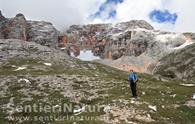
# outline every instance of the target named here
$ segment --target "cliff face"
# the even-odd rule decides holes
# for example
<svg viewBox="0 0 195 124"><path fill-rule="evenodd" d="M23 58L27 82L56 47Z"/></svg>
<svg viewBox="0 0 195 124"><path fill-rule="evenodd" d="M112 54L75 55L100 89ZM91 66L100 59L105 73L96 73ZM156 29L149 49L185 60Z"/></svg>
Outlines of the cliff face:
<svg viewBox="0 0 195 124"><path fill-rule="evenodd" d="M55 28L51 23L42 21L28 21L27 24L27 41L33 41L39 44L52 47L56 47L58 42L59 30L58 32L56 28L55 30Z"/></svg>
<svg viewBox="0 0 195 124"><path fill-rule="evenodd" d="M115 25L109 24L96 24L86 25L82 26L76 25L71 26L67 31L67 35L74 38L69 40L69 43L78 45L79 46L85 49L92 49L94 55L99 56L104 59L107 58L112 59L114 60L119 58L124 55L130 54L133 55L137 55L141 54L144 50L141 49L144 48L146 44L144 44L140 46L141 42L140 43L136 43L130 42L133 36L136 32L134 29L141 28L149 30L152 30L153 28L151 25L146 22L142 20L132 20L134 21L119 23ZM126 46L130 45L129 46L129 47Z"/></svg>
<svg viewBox="0 0 195 124"><path fill-rule="evenodd" d="M68 44L76 46L82 49L88 49L92 50L93 54L102 58L99 62L105 64L124 70L129 70L130 68L140 72L152 73L152 72L156 65L162 58L171 53L178 50L182 49L186 46L194 43L194 33L178 33L161 31L155 30L151 25L144 21L136 20L132 20L134 21L120 23L116 24L100 24L82 25L84 26L78 25L73 25L67 30L66 35L71 39L68 39Z"/></svg>
<svg viewBox="0 0 195 124"><path fill-rule="evenodd" d="M154 74L158 74L162 75L166 77L176 78L185 79L195 79L195 44L193 44L188 46L183 49L176 51L162 58L158 64L157 65L153 72Z"/></svg>
<svg viewBox="0 0 195 124"><path fill-rule="evenodd" d="M152 73L158 63L161 62L164 57L172 53L179 51L183 49L187 46L195 43L195 33L180 33L168 32L156 30L149 24L145 21L141 20L133 20L128 22L124 22L115 24L99 24L79 25L75 25L71 26L66 32L59 32L53 27L51 23L42 21L29 21L25 19L24 15L18 14L13 18L6 18L0 13L0 39L19 39L23 41L30 41L35 42L42 45L51 47L56 48L60 48L66 52L70 55L79 56L81 50L91 50L94 55L103 58L97 62L99 62L122 70L128 71L129 69L133 69L139 72Z"/></svg>
<svg viewBox="0 0 195 124"><path fill-rule="evenodd" d="M0 10L0 39L4 39L5 35L4 36L5 32L5 29L8 19L6 19L2 14Z"/></svg>
<svg viewBox="0 0 195 124"><path fill-rule="evenodd" d="M13 18L9 18L11 19L5 18L0 12L0 39L19 39L25 41L33 41L38 43L39 44L52 47L56 47L58 41L58 37L59 33L52 25L51 23L40 21L30 21L26 20L23 14L18 14Z"/></svg>

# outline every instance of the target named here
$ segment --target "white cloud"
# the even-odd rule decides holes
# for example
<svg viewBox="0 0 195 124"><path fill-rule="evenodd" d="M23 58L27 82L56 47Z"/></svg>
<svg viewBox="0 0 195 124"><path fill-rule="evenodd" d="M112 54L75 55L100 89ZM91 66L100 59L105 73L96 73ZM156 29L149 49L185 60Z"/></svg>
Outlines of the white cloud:
<svg viewBox="0 0 195 124"><path fill-rule="evenodd" d="M172 10L178 13L178 19L175 26L175 30L178 31L190 31L195 32L195 13L194 15L195 7L195 1L193 0L174 0L170 1L170 5L169 3L168 9Z"/></svg>
<svg viewBox="0 0 195 124"><path fill-rule="evenodd" d="M156 29L167 30L180 32L189 31L195 32L195 16L193 13L195 10L195 6L194 8L195 2L194 0L150 0L126 0L125 2L119 5L118 4L117 12L117 16L118 20L116 21L127 21L133 19L143 19L147 21L153 25ZM175 25L174 25L167 23L161 24L153 22L149 19L148 14L155 9L167 9L172 12L174 13L176 12L178 16L178 18Z"/></svg>
<svg viewBox="0 0 195 124"><path fill-rule="evenodd" d="M117 11L117 15L119 20L128 21L130 19L144 19L149 20L148 15L148 13L152 10L156 8L161 8L160 3L162 1L158 0L151 0L147 1L139 0L126 0L125 2L119 5L118 6Z"/></svg>
<svg viewBox="0 0 195 124"><path fill-rule="evenodd" d="M28 19L39 20L43 20L52 22L58 29L62 29L73 24L80 24L106 22L113 22L128 21L134 19L143 19L147 21L153 25L156 29L176 31L180 32L189 31L195 32L195 14L192 13L195 11L195 0L126 0L122 3L116 6L117 11L117 15L116 19L105 20L103 21L97 18L92 22L86 18L97 11L100 4L105 2L107 0L0 0L0 8L5 16L12 17L19 12L24 14ZM154 9L166 9L170 10L170 12L178 14L178 18L175 25L169 24L160 24L152 22L147 15Z"/></svg>
<svg viewBox="0 0 195 124"><path fill-rule="evenodd" d="M155 27L155 29L166 30L180 32L185 32L189 31L191 32L195 32L195 14L192 13L195 11L195 6L194 8L195 2L194 0L148 0L126 0L122 3L117 5L117 16L115 20L111 19L110 20L106 20L106 22L115 22L128 21L134 19L142 19L147 21ZM175 25L168 23L162 23L160 24L156 22L152 22L149 18L149 13L155 9L159 9L161 10L166 9L170 11L172 13L177 13L178 17L177 21L176 21ZM102 22L102 20L100 19L95 19L93 23L96 22L94 23Z"/></svg>
<svg viewBox="0 0 195 124"><path fill-rule="evenodd" d="M12 17L16 15L18 13L23 13L26 17L27 19L38 20L50 21L51 22L59 29L63 29L73 24L81 24L85 23L88 16L91 12L95 11L100 4L101 0L0 0L0 9L5 16L8 17Z"/></svg>

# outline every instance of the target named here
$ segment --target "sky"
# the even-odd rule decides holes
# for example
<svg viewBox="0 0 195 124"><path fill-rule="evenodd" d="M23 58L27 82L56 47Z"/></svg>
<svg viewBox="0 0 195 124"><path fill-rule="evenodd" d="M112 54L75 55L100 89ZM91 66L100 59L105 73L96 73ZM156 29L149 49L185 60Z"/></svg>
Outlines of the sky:
<svg viewBox="0 0 195 124"><path fill-rule="evenodd" d="M85 51L80 51L80 55L76 57L84 61L91 61L100 59L100 57L96 56L93 55L92 51L89 50Z"/></svg>
<svg viewBox="0 0 195 124"><path fill-rule="evenodd" d="M5 17L12 17L19 13L23 13L27 19L32 20L40 20L52 22L59 30L63 30L67 29L70 25L77 24L102 23L114 23L127 21L135 19L140 20L145 20L151 24L155 29L160 30L164 30L180 32L195 32L195 14L192 13L195 12L195 0L0 0L0 9Z"/></svg>

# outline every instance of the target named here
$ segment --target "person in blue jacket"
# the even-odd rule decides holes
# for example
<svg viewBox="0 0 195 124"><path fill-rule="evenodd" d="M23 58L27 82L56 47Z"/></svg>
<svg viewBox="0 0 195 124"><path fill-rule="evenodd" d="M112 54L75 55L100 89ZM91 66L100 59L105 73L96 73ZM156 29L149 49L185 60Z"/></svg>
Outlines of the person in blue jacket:
<svg viewBox="0 0 195 124"><path fill-rule="evenodd" d="M137 76L136 72L133 72L135 71L131 69L129 75L128 76L128 80L130 84L130 86L132 93L133 97L137 98L137 91L136 84L138 80L138 76Z"/></svg>

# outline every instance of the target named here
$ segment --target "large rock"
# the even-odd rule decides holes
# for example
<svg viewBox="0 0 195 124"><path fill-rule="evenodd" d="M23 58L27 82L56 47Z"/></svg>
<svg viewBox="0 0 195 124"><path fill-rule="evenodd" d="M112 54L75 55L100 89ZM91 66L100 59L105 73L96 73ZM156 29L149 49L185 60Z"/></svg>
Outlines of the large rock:
<svg viewBox="0 0 195 124"><path fill-rule="evenodd" d="M27 39L28 41L32 41L45 46L56 47L58 42L58 37L59 33L51 23L42 21L28 21L27 24Z"/></svg>
<svg viewBox="0 0 195 124"><path fill-rule="evenodd" d="M68 67L70 63L74 65L74 63L73 58L69 56L65 53L59 50L57 50L54 48L50 48L46 46L41 45L34 42L26 42L16 39L0 39L0 60L0 65L1 67L1 62L6 62L10 59L14 59L17 60L17 58L21 58L26 59L28 58L42 60L48 62L62 63L65 61L67 62L63 64L66 65Z"/></svg>
<svg viewBox="0 0 195 124"><path fill-rule="evenodd" d="M6 28L5 37L7 39L20 39L25 41L27 40L26 29L26 20L23 14L17 14L14 18L10 19Z"/></svg>
<svg viewBox="0 0 195 124"><path fill-rule="evenodd" d="M10 18L10 19L4 17L0 11L0 39L19 39L23 41L32 41L38 43L42 45L53 47L56 47L58 42L58 38L59 32L51 23L42 21L30 21L26 20L23 14L17 14L14 18Z"/></svg>

